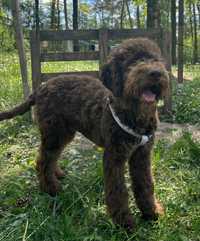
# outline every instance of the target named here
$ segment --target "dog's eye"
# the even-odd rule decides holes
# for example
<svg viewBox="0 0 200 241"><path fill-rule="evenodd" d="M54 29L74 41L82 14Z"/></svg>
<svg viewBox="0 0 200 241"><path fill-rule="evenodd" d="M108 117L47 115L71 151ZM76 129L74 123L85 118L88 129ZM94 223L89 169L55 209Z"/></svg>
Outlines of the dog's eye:
<svg viewBox="0 0 200 241"><path fill-rule="evenodd" d="M161 72L158 70L152 70L149 72L149 76L152 78L153 78L157 79L161 77Z"/></svg>

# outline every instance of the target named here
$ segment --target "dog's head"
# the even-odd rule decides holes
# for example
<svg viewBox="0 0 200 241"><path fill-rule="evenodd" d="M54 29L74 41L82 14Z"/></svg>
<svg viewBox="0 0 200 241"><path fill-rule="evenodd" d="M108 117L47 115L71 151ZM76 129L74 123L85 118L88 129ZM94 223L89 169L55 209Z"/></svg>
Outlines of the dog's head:
<svg viewBox="0 0 200 241"><path fill-rule="evenodd" d="M134 65L130 65L127 70L125 75L124 84L123 88L122 93L123 96L129 99L133 98L148 103L152 103L164 97L168 88L169 83L169 79L168 74L162 62L153 60L147 60Z"/></svg>
<svg viewBox="0 0 200 241"><path fill-rule="evenodd" d="M106 87L111 90L116 97L124 97L130 99L137 99L137 100L149 103L153 103L161 98L165 96L167 90L169 85L169 77L164 64L163 60L161 59L161 55L160 50L156 44L152 41L148 39L142 38L138 38L136 39L131 39L125 41L111 53L108 63L103 66L101 73L101 79Z"/></svg>

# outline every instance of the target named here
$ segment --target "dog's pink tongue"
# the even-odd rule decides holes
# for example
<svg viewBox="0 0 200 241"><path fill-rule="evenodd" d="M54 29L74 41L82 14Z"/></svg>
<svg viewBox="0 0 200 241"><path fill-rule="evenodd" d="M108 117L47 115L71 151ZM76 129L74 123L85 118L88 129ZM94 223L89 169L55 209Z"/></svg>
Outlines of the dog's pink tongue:
<svg viewBox="0 0 200 241"><path fill-rule="evenodd" d="M146 102L154 102L156 97L156 95L152 92L149 90L145 91L144 91L142 95L142 96Z"/></svg>

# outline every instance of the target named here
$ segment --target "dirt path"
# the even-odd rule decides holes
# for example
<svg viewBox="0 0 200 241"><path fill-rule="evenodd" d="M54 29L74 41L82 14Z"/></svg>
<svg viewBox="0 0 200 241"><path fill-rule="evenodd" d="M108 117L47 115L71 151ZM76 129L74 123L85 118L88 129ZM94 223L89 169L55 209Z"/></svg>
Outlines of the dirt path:
<svg viewBox="0 0 200 241"><path fill-rule="evenodd" d="M200 141L200 126L195 126L183 124L174 124L162 122L161 124L160 122L158 129L156 133L156 138L157 140L162 139L166 139L170 141L170 142L174 142L181 136L184 131L188 131L193 134L192 135L194 139ZM73 141L70 146L74 147L75 148L77 147L78 149L87 150L92 149L95 145L79 133L78 133Z"/></svg>
<svg viewBox="0 0 200 241"><path fill-rule="evenodd" d="M161 139L163 138L168 139L173 142L174 142L181 136L184 131L188 131L188 132L192 133L193 138L196 140L200 141L200 126L197 126L185 124L174 124L162 122L163 123L160 123L157 131L156 134L157 139Z"/></svg>

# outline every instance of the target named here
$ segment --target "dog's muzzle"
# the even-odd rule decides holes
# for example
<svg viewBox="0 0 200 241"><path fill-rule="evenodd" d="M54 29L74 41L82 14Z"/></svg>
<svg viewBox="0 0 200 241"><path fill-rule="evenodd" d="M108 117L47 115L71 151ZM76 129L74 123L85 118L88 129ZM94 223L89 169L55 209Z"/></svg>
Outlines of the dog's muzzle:
<svg viewBox="0 0 200 241"><path fill-rule="evenodd" d="M146 87L142 90L142 96L145 101L149 103L156 101L160 99L162 95L162 87L160 83L155 83L157 84L153 84Z"/></svg>

